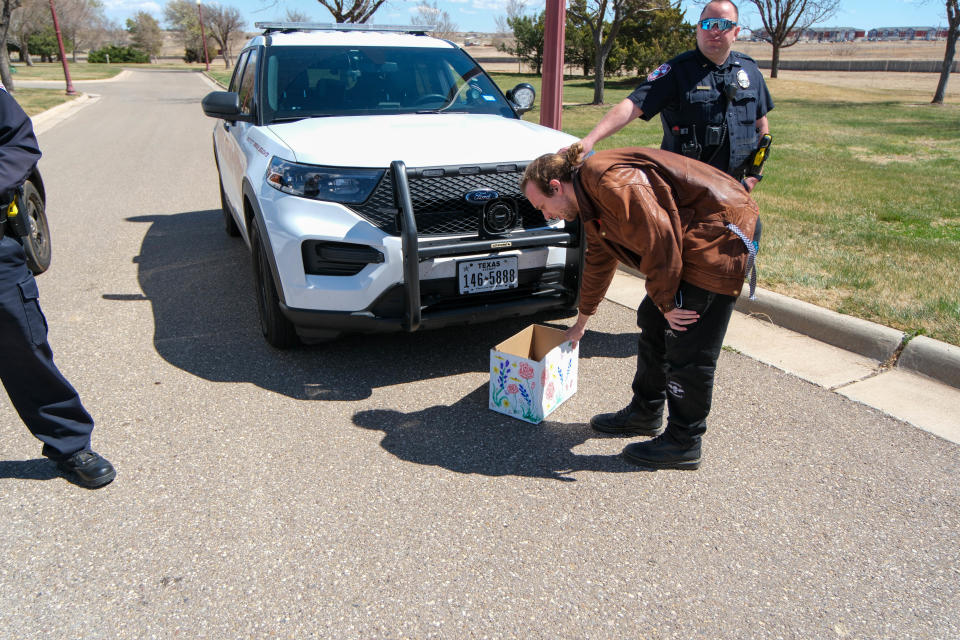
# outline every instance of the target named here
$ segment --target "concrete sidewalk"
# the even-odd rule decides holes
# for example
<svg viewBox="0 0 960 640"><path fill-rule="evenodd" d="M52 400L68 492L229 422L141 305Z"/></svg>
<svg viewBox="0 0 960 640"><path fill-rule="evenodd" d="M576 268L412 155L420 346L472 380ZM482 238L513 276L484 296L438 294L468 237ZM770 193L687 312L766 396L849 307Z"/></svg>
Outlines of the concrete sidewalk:
<svg viewBox="0 0 960 640"><path fill-rule="evenodd" d="M749 301L745 294L739 301L725 340L725 346L817 385L867 405L955 443L960 441L960 348L920 336L909 341L901 351L904 333L880 325L830 311L758 288L756 301ZM607 293L608 300L635 309L645 294L644 280L630 270L620 269Z"/></svg>

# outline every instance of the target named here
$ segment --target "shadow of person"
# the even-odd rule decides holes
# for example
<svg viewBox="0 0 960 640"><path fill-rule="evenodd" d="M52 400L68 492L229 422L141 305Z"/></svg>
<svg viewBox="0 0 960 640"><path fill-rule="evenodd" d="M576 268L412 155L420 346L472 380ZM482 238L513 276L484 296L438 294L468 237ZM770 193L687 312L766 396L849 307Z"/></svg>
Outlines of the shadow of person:
<svg viewBox="0 0 960 640"><path fill-rule="evenodd" d="M567 424L545 421L536 426L488 410L488 388L485 384L452 405L440 405L409 413L380 409L360 411L352 418L356 425L367 429L384 431L381 447L400 459L418 464L441 467L459 473L492 476L515 476L551 479L568 482L576 481L570 474L581 471L614 472L637 471L636 467L628 464L617 455L578 455L571 450L596 435L583 423Z"/></svg>
<svg viewBox="0 0 960 640"><path fill-rule="evenodd" d="M19 461L0 461L0 479L45 480L49 480L63 477L53 462L45 458Z"/></svg>

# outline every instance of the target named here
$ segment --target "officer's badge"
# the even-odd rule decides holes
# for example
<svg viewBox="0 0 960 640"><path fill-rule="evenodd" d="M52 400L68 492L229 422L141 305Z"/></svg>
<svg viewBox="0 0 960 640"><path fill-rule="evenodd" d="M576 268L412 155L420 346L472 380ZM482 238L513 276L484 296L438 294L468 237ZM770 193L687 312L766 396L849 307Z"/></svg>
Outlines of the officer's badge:
<svg viewBox="0 0 960 640"><path fill-rule="evenodd" d="M744 89L748 88L750 86L750 82L749 77L746 71L741 68L737 73L737 82L740 87Z"/></svg>
<svg viewBox="0 0 960 640"><path fill-rule="evenodd" d="M664 63L657 68L653 71L647 76L647 81L652 81L656 80L661 77L665 76L671 69L669 64Z"/></svg>

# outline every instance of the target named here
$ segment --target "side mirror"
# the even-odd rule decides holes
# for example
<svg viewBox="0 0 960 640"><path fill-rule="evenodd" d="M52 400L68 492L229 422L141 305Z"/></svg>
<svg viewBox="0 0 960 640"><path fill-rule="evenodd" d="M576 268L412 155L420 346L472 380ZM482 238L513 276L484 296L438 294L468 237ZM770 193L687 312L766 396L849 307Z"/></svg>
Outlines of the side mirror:
<svg viewBox="0 0 960 640"><path fill-rule="evenodd" d="M223 119L233 121L240 119L241 115L239 97L236 92L220 91L213 91L206 95L202 100L202 107L205 114L210 117Z"/></svg>
<svg viewBox="0 0 960 640"><path fill-rule="evenodd" d="M534 105L536 96L536 92L533 86L528 83L520 83L507 92L506 96L513 104L518 112L522 114L530 110Z"/></svg>

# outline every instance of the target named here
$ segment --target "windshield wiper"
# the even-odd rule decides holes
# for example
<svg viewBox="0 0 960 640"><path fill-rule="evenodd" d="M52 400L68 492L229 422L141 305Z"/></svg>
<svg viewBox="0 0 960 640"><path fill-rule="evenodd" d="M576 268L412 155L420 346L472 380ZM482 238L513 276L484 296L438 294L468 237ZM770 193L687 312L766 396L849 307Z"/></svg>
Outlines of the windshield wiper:
<svg viewBox="0 0 960 640"><path fill-rule="evenodd" d="M313 115L290 116L285 117L275 118L270 123L283 123L294 122L299 121L304 119L321 118L332 117L332 114L311 114Z"/></svg>

